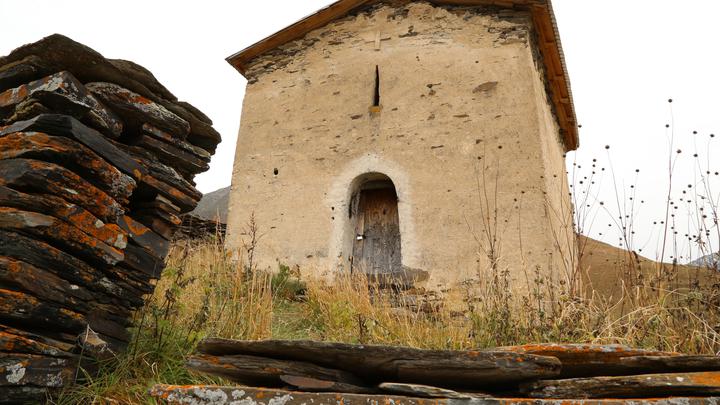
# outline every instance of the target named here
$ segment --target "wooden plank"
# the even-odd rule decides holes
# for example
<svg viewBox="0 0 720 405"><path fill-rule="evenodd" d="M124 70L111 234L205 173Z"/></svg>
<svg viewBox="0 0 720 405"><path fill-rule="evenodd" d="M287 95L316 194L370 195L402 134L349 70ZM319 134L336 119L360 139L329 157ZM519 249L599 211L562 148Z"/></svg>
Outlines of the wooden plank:
<svg viewBox="0 0 720 405"><path fill-rule="evenodd" d="M51 73L51 69L46 66L38 56L34 55L30 55L26 57L0 67L0 93L7 90L38 79Z"/></svg>
<svg viewBox="0 0 720 405"><path fill-rule="evenodd" d="M14 106L29 98L38 99L46 106L53 110L64 111L75 117L89 122L95 127L106 135L115 138L119 137L123 131L123 123L119 118L86 90L84 86L69 72L63 71L0 93L0 109Z"/></svg>
<svg viewBox="0 0 720 405"><path fill-rule="evenodd" d="M28 159L9 159L0 161L0 186L6 186L24 192L49 193L57 196L67 201L83 207L103 221L112 223L117 221L125 212L123 207L103 191L85 181L74 173L56 164Z"/></svg>
<svg viewBox="0 0 720 405"><path fill-rule="evenodd" d="M158 103L139 94L113 83L103 82L85 83L86 89L113 109L116 113L122 117L125 123L131 130L139 131L144 123L149 122L156 126L169 132L179 139L185 139L190 131L190 124Z"/></svg>
<svg viewBox="0 0 720 405"><path fill-rule="evenodd" d="M12 354L0 354L0 387L5 391L6 387L30 386L35 387L46 387L59 388L74 378L76 362L72 359L58 358L32 355Z"/></svg>
<svg viewBox="0 0 720 405"><path fill-rule="evenodd" d="M71 116L59 114L43 114L30 120L18 122L0 130L0 137L17 132L32 131L48 133L53 135L73 138L87 147L122 172L130 176L137 181L147 174L147 170L140 164L97 131L83 124Z"/></svg>
<svg viewBox="0 0 720 405"><path fill-rule="evenodd" d="M43 328L52 328L53 332L62 331L72 333L78 332L84 329L86 325L84 317L78 313L51 303L41 301L37 298L28 294L22 292L5 289L0 287L0 320L5 322L12 321L18 323L25 324L30 323L36 327Z"/></svg>
<svg viewBox="0 0 720 405"><path fill-rule="evenodd" d="M287 405L449 405L630 405L669 405L673 404L692 405L716 405L719 398L704 398L690 397L634 399L630 401L623 399L608 399L598 400L576 399L566 401L525 398L474 398L470 400L461 400L440 398L431 400L400 395L372 395L360 394L308 392L297 392L280 389L234 386L192 385L188 386L166 385L156 385L150 389L149 396L163 404L224 405L234 405L238 403L245 405L280 404Z"/></svg>
<svg viewBox="0 0 720 405"><path fill-rule="evenodd" d="M74 307L78 307L82 306L87 302L93 300L93 293L84 287L73 284L52 273L14 258L0 256L0 280L5 286L9 286L14 289L24 291L43 298L43 300L55 302L62 305L70 305Z"/></svg>
<svg viewBox="0 0 720 405"><path fill-rule="evenodd" d="M22 158L39 160L60 165L72 171L76 174L107 193L117 201L123 205L127 204L132 193L136 186L136 182L130 177L122 173L86 147L66 137L51 136L41 132L17 132L0 137L0 159L11 159Z"/></svg>
<svg viewBox="0 0 720 405"><path fill-rule="evenodd" d="M386 392L396 394L422 398L442 398L468 400L475 398L488 398L488 395L479 393L473 394L467 393L463 393L443 388L425 385L396 383L382 383L378 386L381 390Z"/></svg>
<svg viewBox="0 0 720 405"><path fill-rule="evenodd" d="M0 324L0 352L42 355L63 358L70 358L76 356L69 352L74 349L74 345L59 341L43 336L16 329Z"/></svg>
<svg viewBox="0 0 720 405"><path fill-rule="evenodd" d="M283 386L282 376L288 376L301 377L334 382L338 382L355 386L362 386L363 382L351 373L336 369L319 366L308 362L275 359L262 357L243 355L217 356L205 355L195 355L188 359L187 366L194 370L223 377L235 382L259 384L257 386Z"/></svg>
<svg viewBox="0 0 720 405"><path fill-rule="evenodd" d="M81 231L75 227L54 217L33 212L24 211L14 208L0 207L0 228L22 233L46 241L51 245L56 246L78 257L83 258L89 262L101 265L114 265L122 261L125 257L121 251Z"/></svg>
<svg viewBox="0 0 720 405"><path fill-rule="evenodd" d="M618 360L621 366L633 371L636 374L640 374L654 372L687 372L710 371L720 371L720 356L655 356L651 356L624 357Z"/></svg>
<svg viewBox="0 0 720 405"><path fill-rule="evenodd" d="M209 164L212 155L206 150L184 141L175 138L170 134L150 124L145 123L142 128L143 132L160 141L167 143L173 144L184 151Z"/></svg>
<svg viewBox="0 0 720 405"><path fill-rule="evenodd" d="M141 136L133 143L155 153L160 161L164 164L172 167L183 174L185 178L192 178L194 174L204 172L209 169L209 163L200 159L194 155L163 141L150 136Z"/></svg>
<svg viewBox="0 0 720 405"><path fill-rule="evenodd" d="M164 258L158 258L154 255L131 240L130 242L124 251L125 257L122 265L137 272L139 280L144 280L159 279L160 276L164 267Z"/></svg>
<svg viewBox="0 0 720 405"><path fill-rule="evenodd" d="M522 386L521 390L534 398L572 399L581 398L656 398L686 395L698 397L720 395L720 372L702 372L694 373L647 374L645 375L614 377L597 377L582 379L552 380L539 381Z"/></svg>
<svg viewBox="0 0 720 405"><path fill-rule="evenodd" d="M93 268L84 262L43 242L15 233L0 229L0 255L30 264L36 267L44 269L74 284L85 287L94 292L94 300L101 303L115 304L125 306L130 298L126 290L115 282L109 279L98 269Z"/></svg>
<svg viewBox="0 0 720 405"><path fill-rule="evenodd" d="M424 350L412 348L323 342L270 340L266 341L237 341L218 339L205 339L198 347L198 353L217 356L238 355L248 355L309 362L322 366L338 368L352 373L363 379L378 383L390 381L458 387L468 386L478 388L489 385L495 386L540 378L550 378L560 374L560 362L557 358L508 352Z"/></svg>
<svg viewBox="0 0 720 405"><path fill-rule="evenodd" d="M46 194L26 194L4 186L0 186L0 207L8 207L22 209L26 211L41 213L52 216L78 228L86 234L92 236L113 247L122 250L127 246L128 236L118 225L105 223L88 211L78 205L70 203L58 197Z"/></svg>
<svg viewBox="0 0 720 405"><path fill-rule="evenodd" d="M249 61L262 54L294 40L301 38L309 32L313 30L321 27L356 8L372 2L372 0L342 0L332 4L278 32L243 50L227 58L228 63L235 67L240 73L244 75Z"/></svg>
<svg viewBox="0 0 720 405"><path fill-rule="evenodd" d="M622 359L626 357L645 356L678 356L678 353L665 352L637 349L621 345L566 344L532 344L521 346L501 347L497 349L510 352L555 357L559 359L562 364L561 378L566 378L639 374L633 369L623 364Z"/></svg>
<svg viewBox="0 0 720 405"><path fill-rule="evenodd" d="M145 249L159 259L163 260L168 253L170 248L170 242L147 227L131 218L128 216L124 216L119 219L118 224L129 236L136 244Z"/></svg>
<svg viewBox="0 0 720 405"><path fill-rule="evenodd" d="M382 188L378 189L362 190L359 197L357 227L358 236L355 240L353 251L353 268L371 275L402 273L401 259L400 236L397 196L394 188Z"/></svg>
<svg viewBox="0 0 720 405"><path fill-rule="evenodd" d="M300 377L292 375L281 375L280 378L283 382L288 384L298 390L308 392L340 392L347 393L368 394L379 393L378 389L369 387L359 386L343 382L323 380L309 377Z"/></svg>

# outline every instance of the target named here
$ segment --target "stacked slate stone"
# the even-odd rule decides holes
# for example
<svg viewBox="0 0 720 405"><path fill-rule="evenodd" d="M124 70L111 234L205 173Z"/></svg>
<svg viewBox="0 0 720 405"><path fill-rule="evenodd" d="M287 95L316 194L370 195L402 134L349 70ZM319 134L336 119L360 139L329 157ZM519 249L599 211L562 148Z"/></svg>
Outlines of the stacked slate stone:
<svg viewBox="0 0 720 405"><path fill-rule="evenodd" d="M282 403L286 405L319 404L365 404L374 403L420 405L430 397L437 404L458 404L457 400L466 400L476 404L557 404L559 400L569 400L578 404L625 403L632 397L632 403L696 403L716 404L720 395L720 356L687 356L673 353L634 349L618 345L562 345L554 344L507 347L476 351L424 350L399 347L303 341L235 341L209 338L200 344L196 355L189 359L188 365L193 370L222 377L240 385L235 387L197 386L156 386L150 394L168 403L227 404Z"/></svg>
<svg viewBox="0 0 720 405"><path fill-rule="evenodd" d="M193 182L193 176L206 170L220 139L210 119L189 104L181 102L142 67L127 61L107 59L93 50L58 34L19 48L0 60L0 403L44 397L46 390L72 382L82 353L102 357L127 346L131 313L143 305L143 296L152 292L182 214L192 210L201 197Z"/></svg>

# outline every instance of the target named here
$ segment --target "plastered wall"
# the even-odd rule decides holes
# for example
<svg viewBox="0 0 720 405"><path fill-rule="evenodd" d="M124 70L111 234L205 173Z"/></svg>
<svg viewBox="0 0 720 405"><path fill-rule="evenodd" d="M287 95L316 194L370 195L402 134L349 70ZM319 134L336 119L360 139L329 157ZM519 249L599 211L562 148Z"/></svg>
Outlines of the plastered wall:
<svg viewBox="0 0 720 405"><path fill-rule="evenodd" d="M354 182L365 173L383 173L392 179L398 192L403 266L419 275L417 283L429 289L446 289L459 282L478 279L491 264L509 271L516 288L527 288L528 271L558 272L567 266L574 250L562 146L532 44L533 35L529 16L519 11L497 13L488 10L443 8L416 1L409 4L377 6L335 22L252 62L242 115L228 216L228 247L243 255L248 221L253 212L262 236L254 253L260 268L276 269L279 263L299 267L303 271L331 277L346 268L352 245L348 208ZM380 73L381 110L372 109L377 65Z"/></svg>

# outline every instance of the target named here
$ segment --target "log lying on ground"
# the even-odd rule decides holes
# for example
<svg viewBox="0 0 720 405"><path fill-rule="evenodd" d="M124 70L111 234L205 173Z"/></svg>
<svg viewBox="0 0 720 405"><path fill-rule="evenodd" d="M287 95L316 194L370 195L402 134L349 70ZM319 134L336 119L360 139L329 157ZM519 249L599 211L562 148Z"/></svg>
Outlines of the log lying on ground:
<svg viewBox="0 0 720 405"><path fill-rule="evenodd" d="M378 386L381 390L389 393L412 396L412 397L429 398L466 399L464 400L475 398L489 398L488 394L474 393L463 393L448 389L424 385L396 383L383 383Z"/></svg>
<svg viewBox="0 0 720 405"><path fill-rule="evenodd" d="M232 381L248 385L263 386L281 386L289 381L291 385L302 384L305 388L310 384L321 390L340 389L346 392L372 392L372 388L364 386L363 380L348 372L320 366L306 362L287 360L281 360L252 356L237 355L216 357L204 355L190 357L187 363L189 368L194 370L224 377Z"/></svg>
<svg viewBox="0 0 720 405"><path fill-rule="evenodd" d="M207 117L189 104L180 102L145 69L131 62L105 59L102 55L63 36L55 35L25 46L0 59L0 379L0 402L41 402L49 392L73 381L68 375L83 375L78 366L94 371L93 363L77 361L78 352L104 361L128 345L130 317L143 303L143 296L152 293L182 214L193 210L202 195L194 187L193 176L208 169L209 160L220 139Z"/></svg>
<svg viewBox="0 0 720 405"><path fill-rule="evenodd" d="M203 355L218 356L246 355L309 362L322 366L346 370L371 383L377 383L391 381L424 384L446 387L467 387L480 388L486 386L498 387L523 381L557 377L560 373L560 362L557 358L498 351L465 351L425 350L410 348L373 345L356 345L340 343L271 340L265 341L235 341L219 339L206 339L199 345L198 352Z"/></svg>
<svg viewBox="0 0 720 405"><path fill-rule="evenodd" d="M620 361L624 358L633 357L655 356L670 357L679 355L679 353L673 353L636 349L621 345L564 344L531 344L531 345L504 347L496 349L510 352L555 357L561 361L562 365L561 378L600 376L629 375L643 373L650 373L663 370L650 367L643 369Z"/></svg>
<svg viewBox="0 0 720 405"><path fill-rule="evenodd" d="M511 398L490 398L454 399L439 398L431 400L400 395L371 395L357 394L296 392L284 390L246 387L226 387L202 385L198 386L179 386L157 385L150 390L150 396L163 404L226 405L242 404L247 405L275 404L292 405L366 405L381 404L404 405L558 405L623 405L627 404L640 405L716 405L719 398L700 398L692 397L641 399L626 400L622 399L589 400L585 399L576 399L568 401L560 401L555 399Z"/></svg>
<svg viewBox="0 0 720 405"><path fill-rule="evenodd" d="M701 372L693 373L651 374L646 375L611 377L597 377L581 379L552 380L535 382L522 387L522 391L534 398L571 399L580 398L653 398L679 396L685 395L699 397L715 396L720 395L720 372Z"/></svg>
<svg viewBox="0 0 720 405"><path fill-rule="evenodd" d="M565 399L590 398L656 398L683 395L701 397L720 395L720 366L720 356L686 356L676 353L641 350L618 345L561 345L553 344L506 347L477 351L424 350L401 347L303 341L236 341L221 339L206 339L197 347L200 354L190 359L189 366L194 370L224 377L244 385L280 388L289 386L296 390L316 392L341 392L349 394L372 394L387 392L419 398L440 398L475 401L492 398L542 398ZM604 366L606 375L586 378L564 378L560 375L587 373L592 374L601 373ZM634 369L638 375L615 375L611 373L630 373ZM569 368L561 372L560 364Z"/></svg>

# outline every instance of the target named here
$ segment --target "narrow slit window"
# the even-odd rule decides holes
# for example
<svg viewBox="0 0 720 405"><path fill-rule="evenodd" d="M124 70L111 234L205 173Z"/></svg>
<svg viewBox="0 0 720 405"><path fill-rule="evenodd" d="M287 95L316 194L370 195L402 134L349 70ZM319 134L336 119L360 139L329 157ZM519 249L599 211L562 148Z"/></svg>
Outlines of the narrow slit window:
<svg viewBox="0 0 720 405"><path fill-rule="evenodd" d="M379 66L376 66L375 77L375 87L373 103L373 107L380 107L380 77Z"/></svg>

